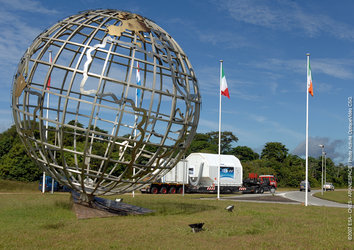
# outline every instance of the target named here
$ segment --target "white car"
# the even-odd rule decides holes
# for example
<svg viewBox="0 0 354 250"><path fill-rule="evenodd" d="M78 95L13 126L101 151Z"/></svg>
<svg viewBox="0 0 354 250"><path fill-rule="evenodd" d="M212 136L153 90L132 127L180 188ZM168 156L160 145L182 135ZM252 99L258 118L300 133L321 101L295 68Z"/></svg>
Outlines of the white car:
<svg viewBox="0 0 354 250"><path fill-rule="evenodd" d="M330 191L334 191L334 185L331 183L327 183L323 185L323 190Z"/></svg>

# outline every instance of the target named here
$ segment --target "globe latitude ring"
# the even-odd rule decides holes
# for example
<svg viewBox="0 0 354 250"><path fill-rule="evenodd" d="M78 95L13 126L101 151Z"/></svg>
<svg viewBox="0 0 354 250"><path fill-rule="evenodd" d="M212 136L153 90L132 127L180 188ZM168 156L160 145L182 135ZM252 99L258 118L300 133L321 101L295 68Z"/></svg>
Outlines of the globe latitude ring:
<svg viewBox="0 0 354 250"><path fill-rule="evenodd" d="M169 34L152 21L139 15L115 10L91 10L67 18L57 23L39 35L23 55L14 78L12 96L12 107L14 120L19 134L29 154L42 169L62 184L70 187L85 197L131 192L154 180L171 169L182 157L194 136L198 124L201 101L197 80L191 64L182 49Z"/></svg>

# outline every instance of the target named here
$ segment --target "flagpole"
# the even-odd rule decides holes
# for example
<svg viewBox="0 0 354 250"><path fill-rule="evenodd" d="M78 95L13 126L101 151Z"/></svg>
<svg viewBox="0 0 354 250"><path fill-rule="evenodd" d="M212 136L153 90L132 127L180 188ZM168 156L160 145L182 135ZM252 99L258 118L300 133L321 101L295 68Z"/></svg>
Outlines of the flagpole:
<svg viewBox="0 0 354 250"><path fill-rule="evenodd" d="M217 192L217 199L220 199L220 173L221 155L221 109L222 111L221 106L222 102L221 101L221 90L222 72L222 68L223 60L220 60L220 81L219 86L220 90L219 91L219 132L218 149L218 175Z"/></svg>
<svg viewBox="0 0 354 250"><path fill-rule="evenodd" d="M47 136L46 134L47 140L48 142L48 126L49 110L49 97L50 95L48 91L47 108L47 113L46 130ZM54 179L52 176L52 179L51 194L55 193L54 192ZM52 52L50 49L49 54L50 59L49 57L49 60L51 64L52 62ZM50 82L49 80L49 86L47 86L47 88L49 91ZM51 76L49 76L50 78L48 79L51 79Z"/></svg>
<svg viewBox="0 0 354 250"><path fill-rule="evenodd" d="M47 141L48 139L48 125L49 109L49 93L48 91L46 107L47 108L46 113L46 126L45 124L46 129L45 136ZM45 188L46 184L45 179L46 179L46 175L45 171L43 171L42 182L42 193L45 193ZM52 51L49 51L49 63L51 63L52 59L51 60L52 55ZM50 80L50 75L49 78ZM48 87L47 88L48 90Z"/></svg>
<svg viewBox="0 0 354 250"><path fill-rule="evenodd" d="M305 206L308 206L308 125L308 114L309 96L309 90L308 81L307 79L306 90L306 101L307 99L306 106L306 161L305 186ZM309 68L309 59L310 55L308 52L307 57L307 78L308 80Z"/></svg>
<svg viewBox="0 0 354 250"><path fill-rule="evenodd" d="M134 140L136 140L136 136L137 132L136 130L137 122L137 116L135 111L135 121L134 136ZM136 89L135 102L135 107L137 107L138 103L138 89ZM139 71L139 63L137 60L137 71ZM135 196L135 192L133 189L132 193L133 199ZM133 169L133 176L135 176L135 166ZM132 180L135 181L135 179ZM134 145L135 147L135 142Z"/></svg>

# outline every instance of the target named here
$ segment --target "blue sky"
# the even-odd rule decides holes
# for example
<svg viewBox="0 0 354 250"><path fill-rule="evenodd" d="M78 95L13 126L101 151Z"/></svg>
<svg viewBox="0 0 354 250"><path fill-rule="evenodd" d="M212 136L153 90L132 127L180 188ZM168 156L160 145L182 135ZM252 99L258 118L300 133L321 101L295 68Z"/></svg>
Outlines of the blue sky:
<svg viewBox="0 0 354 250"><path fill-rule="evenodd" d="M354 1L344 0L339 2L318 0L313 1L227 0L221 1L211 0L147 1L141 0L115 1L84 0L70 1L0 0L0 73L1 77L0 92L0 131L6 130L13 122L10 106L12 78L21 57L34 38L46 28L66 17L88 9L107 8L131 11L151 19L164 29L178 42L190 59L198 79L202 97L202 106L198 132L218 131L219 59L224 60L224 70L228 83L231 99L223 98L222 129L231 131L240 139L236 145L246 145L260 153L265 143L273 141L284 143L291 153L302 156L305 152L306 79L306 53L310 53L314 88L314 97L310 97L310 121L309 125L310 147L310 155L317 157L322 153L317 144L325 144L327 155L337 162L346 162L348 153L348 97L354 94L354 18L352 12L354 8Z"/></svg>

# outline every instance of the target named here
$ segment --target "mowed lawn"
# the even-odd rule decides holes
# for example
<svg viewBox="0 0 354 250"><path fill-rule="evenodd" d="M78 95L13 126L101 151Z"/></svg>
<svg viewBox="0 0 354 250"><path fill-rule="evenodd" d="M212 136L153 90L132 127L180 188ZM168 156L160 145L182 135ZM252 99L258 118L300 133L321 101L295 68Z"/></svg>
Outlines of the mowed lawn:
<svg viewBox="0 0 354 250"><path fill-rule="evenodd" d="M350 199L348 195L348 191L340 190L342 191L329 191L323 192L323 196L321 192L319 192L314 194L315 197L323 199L332 201L341 203L348 204L348 200ZM352 200L354 199L352 198L351 198ZM351 193L352 195L352 192Z"/></svg>
<svg viewBox="0 0 354 250"><path fill-rule="evenodd" d="M353 242L347 241L347 222L348 216L347 209L293 205L250 203L199 199L200 195L161 195L137 194L134 199L129 195L108 197L112 199L120 197L127 203L138 205L155 210L153 214L141 216L128 216L79 220L75 216L70 204L70 194L66 193L44 194L37 192L19 193L0 193L0 249L106 249L110 248L119 249L256 249L349 249L353 248ZM204 231L197 233L193 233L187 224L205 222ZM236 207L233 213L227 212L224 207L233 203Z"/></svg>

